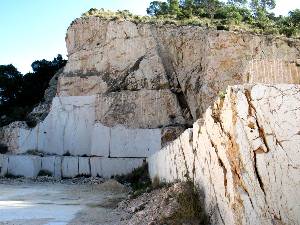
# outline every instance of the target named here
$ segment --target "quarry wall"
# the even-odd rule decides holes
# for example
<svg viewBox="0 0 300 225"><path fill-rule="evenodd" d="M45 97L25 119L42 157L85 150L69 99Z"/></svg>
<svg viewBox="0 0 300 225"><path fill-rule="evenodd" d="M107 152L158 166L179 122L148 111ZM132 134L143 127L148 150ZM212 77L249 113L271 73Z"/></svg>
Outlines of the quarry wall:
<svg viewBox="0 0 300 225"><path fill-rule="evenodd" d="M173 182L179 180L190 180L194 183L203 199L207 213L211 218L213 224L300 224L300 207L297 200L300 196L300 153L300 85L266 85L258 84L256 85L244 85L228 87L225 97L218 100L213 106L208 108L203 119L195 122L192 129L188 129L176 140L168 145L148 159L150 175L154 179L166 182Z"/></svg>
<svg viewBox="0 0 300 225"><path fill-rule="evenodd" d="M30 159L32 150L53 157L100 157L107 159L119 158L129 162L134 158L139 160L150 156L177 138L185 130L192 127L194 122L201 118L209 105L213 104L216 97L223 94L228 85L251 83L285 83L300 84L300 78L300 45L299 40L256 35L245 33L211 30L193 26L184 26L145 24L118 20L113 21L91 16L92 17L76 19L68 28L66 39L68 54L68 62L64 69L54 76L45 95L46 102L33 110L32 115L44 115L38 119L35 127L30 128L23 122L16 122L0 129L0 143L8 146L8 155L27 155Z"/></svg>

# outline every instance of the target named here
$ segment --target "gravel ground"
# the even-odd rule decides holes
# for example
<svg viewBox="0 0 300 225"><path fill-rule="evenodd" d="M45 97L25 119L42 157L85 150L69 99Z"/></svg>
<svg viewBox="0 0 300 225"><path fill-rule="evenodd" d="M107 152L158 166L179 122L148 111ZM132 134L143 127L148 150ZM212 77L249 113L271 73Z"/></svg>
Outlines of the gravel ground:
<svg viewBox="0 0 300 225"><path fill-rule="evenodd" d="M188 215L189 213L185 207L189 208L192 202L186 201L187 205L183 206L179 201L178 194L185 193L192 193L187 190L191 187L184 183L177 183L170 186L157 189L151 191L151 192L142 194L136 198L124 200L118 204L117 210L125 212L127 213L122 216L126 215L123 220L120 224L125 225L191 225L208 224L203 222L204 218L189 217ZM185 218L183 217L188 216Z"/></svg>
<svg viewBox="0 0 300 225"><path fill-rule="evenodd" d="M185 193L187 189L186 183L178 183L153 190L150 189L145 193L133 198L133 193L130 188L121 184L114 180L105 180L101 178L79 178L59 180L51 177L39 177L35 179L27 179L23 178L11 179L6 178L0 179L0 225L62 225L66 224L73 225L176 225L193 225L204 224L198 219L185 218L184 220L178 220L177 216L182 207L178 200L178 193Z"/></svg>

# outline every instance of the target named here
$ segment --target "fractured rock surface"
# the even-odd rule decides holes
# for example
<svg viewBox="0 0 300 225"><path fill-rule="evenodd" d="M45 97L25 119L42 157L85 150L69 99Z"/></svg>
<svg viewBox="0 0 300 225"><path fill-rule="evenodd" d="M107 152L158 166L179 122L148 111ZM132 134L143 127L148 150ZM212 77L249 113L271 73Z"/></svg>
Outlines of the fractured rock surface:
<svg viewBox="0 0 300 225"><path fill-rule="evenodd" d="M225 99L220 99L210 108L206 111L204 122L198 121L194 124L193 129L185 131L179 138L154 155L149 160L149 168L152 178L158 177L168 182L191 178L205 196L205 207L211 218L213 224L300 224L300 208L298 203L300 188L299 166L300 162L300 85L284 85L249 85L228 87Z"/></svg>
<svg viewBox="0 0 300 225"><path fill-rule="evenodd" d="M137 24L127 21L110 21L95 17L76 19L68 29L66 40L69 56L69 60L59 81L59 93L71 95L81 93L94 93L119 92L147 90L170 90L176 98L182 112L188 111L194 121L212 104L216 96L220 91L224 91L228 85L247 83L300 83L300 69L296 62L300 57L300 44L297 40L254 35L247 33L208 30L200 27L144 24ZM189 115L184 115L189 121Z"/></svg>

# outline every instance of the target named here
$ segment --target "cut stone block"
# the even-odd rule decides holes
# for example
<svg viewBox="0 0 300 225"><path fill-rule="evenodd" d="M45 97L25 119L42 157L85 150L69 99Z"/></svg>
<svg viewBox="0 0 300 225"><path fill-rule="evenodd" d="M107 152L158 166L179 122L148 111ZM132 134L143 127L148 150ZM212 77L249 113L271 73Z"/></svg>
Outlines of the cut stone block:
<svg viewBox="0 0 300 225"><path fill-rule="evenodd" d="M73 155L79 155L90 154L90 139L92 128L94 121L94 106L95 96L71 96L69 97L55 97L53 100L51 109L49 114L43 122L39 124L39 150L51 153L62 155L67 152L69 152Z"/></svg>
<svg viewBox="0 0 300 225"><path fill-rule="evenodd" d="M103 158L102 161L102 177L107 178L111 178L112 176L119 175L123 175L127 174L131 172L136 168L140 167L143 163L143 159L123 158Z"/></svg>
<svg viewBox="0 0 300 225"><path fill-rule="evenodd" d="M20 128L19 131L19 136L18 134L19 140L18 139L19 144L19 153L25 153L29 150L37 150L38 148L38 131L39 131L38 127L34 127L36 128L25 129L27 128Z"/></svg>
<svg viewBox="0 0 300 225"><path fill-rule="evenodd" d="M92 157L90 158L91 170L91 175L94 177L102 177L102 158L100 157Z"/></svg>
<svg viewBox="0 0 300 225"><path fill-rule="evenodd" d="M48 156L46 157L42 157L42 164L41 169L44 170L51 172L52 176L57 177L61 177L61 157L57 156Z"/></svg>
<svg viewBox="0 0 300 225"><path fill-rule="evenodd" d="M91 173L90 158L88 157L79 157L79 170L78 174L80 175L84 175L89 176L91 175Z"/></svg>
<svg viewBox="0 0 300 225"><path fill-rule="evenodd" d="M110 153L110 157L146 157L150 156L161 149L161 129L129 129L122 126L117 126L112 128L111 127Z"/></svg>
<svg viewBox="0 0 300 225"><path fill-rule="evenodd" d="M61 178L62 176L62 158L61 156L57 156L55 157L54 166L54 177Z"/></svg>
<svg viewBox="0 0 300 225"><path fill-rule="evenodd" d="M91 155L96 156L104 156L108 157L109 155L110 134L110 128L103 125L99 123L96 123L93 128L92 135L91 151Z"/></svg>
<svg viewBox="0 0 300 225"><path fill-rule="evenodd" d="M70 157L66 156L62 158L62 177L71 178L72 178L78 175L79 167L79 161L78 157Z"/></svg>
<svg viewBox="0 0 300 225"><path fill-rule="evenodd" d="M48 157L42 157L41 160L41 170L47 171L51 173L52 176L54 173L55 156L50 156Z"/></svg>
<svg viewBox="0 0 300 225"><path fill-rule="evenodd" d="M8 166L8 156L6 155L1 155L0 153L0 176L5 176L7 174Z"/></svg>
<svg viewBox="0 0 300 225"><path fill-rule="evenodd" d="M41 169L41 157L37 156L31 156L15 155L11 155L9 156L8 167L8 173L13 175L16 176L32 177L36 177Z"/></svg>

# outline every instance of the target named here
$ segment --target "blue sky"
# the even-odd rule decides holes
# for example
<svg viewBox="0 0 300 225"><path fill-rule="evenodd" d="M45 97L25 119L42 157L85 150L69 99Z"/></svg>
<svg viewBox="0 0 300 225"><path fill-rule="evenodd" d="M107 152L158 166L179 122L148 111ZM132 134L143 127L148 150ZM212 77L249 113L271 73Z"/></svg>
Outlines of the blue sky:
<svg viewBox="0 0 300 225"><path fill-rule="evenodd" d="M51 60L59 53L66 56L66 49L64 40L66 31L70 23L76 18L91 8L102 8L114 10L121 9L127 9L136 14L143 15L151 0L60 0L0 0L0 27L1 31L0 40L0 65L7 64L13 64L23 73L29 72L31 68L31 64L34 60L45 59ZM300 0L277 0L277 6L274 12L278 15L286 15L291 9L300 8Z"/></svg>

